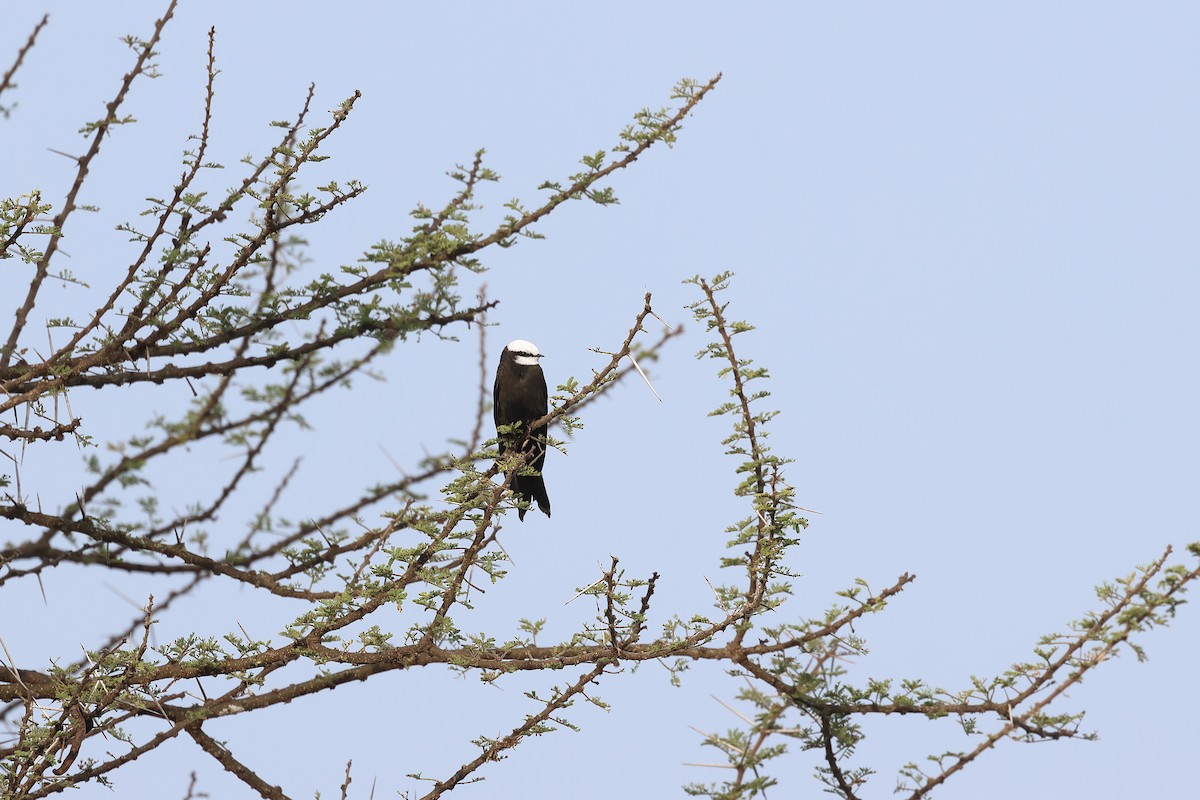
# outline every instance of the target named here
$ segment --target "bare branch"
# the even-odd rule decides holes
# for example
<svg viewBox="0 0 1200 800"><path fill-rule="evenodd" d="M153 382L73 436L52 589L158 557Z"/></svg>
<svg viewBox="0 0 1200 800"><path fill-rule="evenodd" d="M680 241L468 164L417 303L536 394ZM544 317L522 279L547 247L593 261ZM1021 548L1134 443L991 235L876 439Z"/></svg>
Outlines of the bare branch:
<svg viewBox="0 0 1200 800"><path fill-rule="evenodd" d="M21 66L27 53L34 47L38 35L48 22L50 14L45 14L39 22L35 25L26 42L19 51L12 65L0 79L0 94L14 87L12 80L18 70ZM0 106L0 111L7 117L9 113L8 109Z"/></svg>

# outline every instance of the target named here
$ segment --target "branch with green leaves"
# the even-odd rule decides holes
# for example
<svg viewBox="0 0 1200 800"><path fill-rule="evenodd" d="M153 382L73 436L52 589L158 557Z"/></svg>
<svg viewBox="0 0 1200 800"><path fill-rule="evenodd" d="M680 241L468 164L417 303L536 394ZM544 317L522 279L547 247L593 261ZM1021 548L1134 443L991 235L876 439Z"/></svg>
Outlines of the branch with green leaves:
<svg viewBox="0 0 1200 800"><path fill-rule="evenodd" d="M678 685L693 664L715 664L740 677L741 689L728 708L742 724L704 735L704 745L721 752L728 780L685 787L694 796L748 799L777 784L773 769L796 747L835 796L856 798L873 771L852 761L874 715L954 720L976 741L974 749L932 757L934 767L906 766L900 789L924 797L1006 738L1032 742L1082 736L1079 713L1056 708L1064 692L1126 647L1141 658L1136 636L1170 621L1200 569L1170 562L1171 552L1100 591L1101 609L1038 644L1034 659L954 693L915 679L853 678L847 665L867 654L855 623L885 610L915 579L906 572L880 590L859 579L822 612L791 611L800 539L809 524L781 457L767 445L778 411L764 409L770 373L740 352L750 325L729 315L730 273L691 279L699 298L689 307L707 339L697 358L716 363L725 393L712 415L729 421L726 449L741 510L723 532L728 547L711 607L661 613L660 570L636 576L618 558L577 580L576 598L596 608L566 639L543 643L546 619L516 619L511 629L470 630L470 613L493 583L521 577L501 545L513 474L530 467L517 449L498 459L495 439L486 440L488 383L485 313L497 305L481 291L464 301L460 283L485 270L489 253L542 235L542 223L567 201L617 202L608 180L658 145L672 146L686 118L721 79L680 82L667 109L638 111L609 148L589 152L575 173L542 183L538 202L509 201L491 222L480 221L487 187L499 180L480 152L448 173L456 187L442 202L414 207L412 227L354 251L353 263L315 273L305 264L303 232L357 200L366 185L322 173L360 97L356 91L319 124L310 121L314 86L266 153L247 158L232 188L214 189L215 153L216 31L210 31L199 121L176 184L150 201L142 222L120 226L139 251L81 319L44 320L47 330L69 332L41 353L29 333L46 280L83 288L58 262L77 199L108 136L133 119L121 110L137 81L156 76L155 49L178 1L172 0L147 39L127 38L135 60L100 119L83 126L89 146L58 209L35 189L0 202L0 257L32 273L0 359L0 435L23 450L73 436L89 456L79 487L24 487L17 455L6 452L16 479L0 474L0 517L18 538L0 543L0 591L68 565L87 575L133 573L163 586L132 621L126 615L72 664L49 657L33 665L0 647L0 719L12 732L0 742L0 795L41 798L96 780L182 736L262 797L287 797L238 746L214 739L210 723L325 694L378 675L429 667L501 685L515 675L572 673L526 693L534 708L494 734L464 737L461 766L431 781L430 799L487 776L487 769L531 737L578 724L571 711L580 699L607 709L593 688L644 662L658 662ZM469 431L394 480L367 487L299 521L284 509L300 461L280 469L265 489L247 487L288 425L305 426L312 403L374 373L383 354L424 334L449 338L464 325L478 325L479 394ZM647 293L627 332L603 349L589 377L564 380L541 424L579 433L589 405L656 358L678 329L651 338L652 298ZM90 450L102 434L70 411L71 394L134 384L190 387L190 403L153 416L101 455ZM216 584L233 586L274 614L275 633L226 622L155 645L150 633L175 602ZM178 507L152 485L181 458L221 465ZM38 25L0 84L3 93L42 28ZM248 500L250 511L234 519L235 499Z"/></svg>
<svg viewBox="0 0 1200 800"><path fill-rule="evenodd" d="M915 578L907 573L878 594L864 580L838 594L848 603L834 605L820 618L758 627L747 617L724 655L749 682L737 699L755 709L754 716L737 714L747 725L719 734L707 734L704 743L725 753L733 778L716 784L685 786L689 794L728 800L755 796L773 783L767 762L784 757L789 741L817 754L816 775L834 795L852 800L874 771L869 767L847 765L866 734L863 720L874 715L918 715L927 719L956 718L967 735L984 737L972 751L929 757L937 768L928 772L911 762L902 771L899 789L915 800L926 795L1005 738L1028 742L1089 737L1079 731L1080 712L1055 712L1049 707L1089 672L1127 647L1142 658L1135 636L1168 623L1182 603L1187 588L1200 577L1200 565L1169 564L1171 547L1157 560L1126 577L1097 589L1105 608L1072 624L1070 633L1045 636L1034 650L1038 660L1018 664L993 679L971 678L971 688L957 693L935 688L918 679L870 679L860 687L851 682L845 664L866 654L865 641L853 633L853 623L867 614L878 613ZM767 371L734 354L733 337L752 329L747 323L730 321L717 294L729 286L729 272L711 279L692 278L705 296L692 310L715 336L699 356L723 362L719 374L729 382L731 399L712 413L734 417L733 433L725 440L728 453L745 459L737 469L745 477L734 492L752 500L755 513L732 526L729 547L748 548L723 563L747 571L746 584L716 588L722 610L738 606L780 612L792 589L786 581L795 576L780 564L792 553L804 521L795 515L794 492L781 475L787 460L771 456L763 443L774 412L754 412L755 403L768 396L766 390L751 391L752 381L767 378ZM755 646L742 644L752 629L759 640ZM980 733L989 718L996 723L992 733ZM1188 546L1191 555L1200 557L1200 543Z"/></svg>
<svg viewBox="0 0 1200 800"><path fill-rule="evenodd" d="M498 581L506 575L498 534L509 498L491 442L484 442L485 379L472 434L398 480L373 486L313 519L292 522L276 510L299 465L293 463L240 531L225 517L287 422L305 426L304 408L320 395L344 389L391 348L422 332L440 336L460 323L480 324L480 363L484 360L483 315L495 301L462 302L459 276L481 272L487 250L544 235L534 228L567 201L617 202L605 181L658 144L673 145L682 123L720 78L678 84L675 108L639 112L610 149L585 155L582 170L540 186L546 197L529 208L511 200L497 225L480 228L481 188L500 179L483 161L483 152L449 174L459 187L440 207L416 206L412 231L373 244L354 264L313 277L304 267L302 231L361 196L364 184L313 177L355 109L356 92L316 128L309 121L313 87L272 148L244 161L245 173L230 189L215 190L213 99L217 82L216 31L210 29L201 118L178 180L168 193L152 197L141 222L118 228L140 246L132 261L85 317L45 320L48 331L68 331L45 351L27 342L41 288L50 279L81 289L85 283L57 266L76 202L109 135L135 120L120 110L139 80L158 76L154 51L178 4L172 0L148 38L127 37L135 60L102 118L83 127L90 145L58 210L36 190L0 204L0 251L33 269L29 293L18 307L0 365L0 410L15 414L0 434L27 446L71 437L90 450L101 433L70 412L71 392L136 384L186 383L194 395L188 408L154 416L135 434L88 458L89 478L57 503L39 486L35 496L17 480L0 504L0 516L29 537L0 544L0 589L69 564L166 580L164 599L87 651L84 659L45 670L27 669L8 656L0 664L0 720L13 723L13 739L0 743L0 787L13 796L42 797L91 780L107 781L109 773L185 733L208 755L261 794L285 796L202 729L206 720L249 713L395 670L437 665L476 672L489 682L516 669L557 668L563 647L526 651L515 641L494 648L457 628L456 614L471 604L479 574ZM571 658L581 667L580 680L535 699L542 707L500 740L481 739L484 755L434 787L436 797L523 740L568 722L563 713L591 685L621 658L642 658L653 578L639 605L627 610L628 590L645 586L614 571L601 589L608 601L601 626L580 635ZM291 604L283 636L201 632L149 648L155 617L212 582L236 583L257 596ZM643 346L644 323L652 314L649 295L628 334L586 381L565 382L549 422L577 431L580 411L657 355L676 329ZM190 460L223 451L235 454L209 496L167 513L152 478L185 452ZM440 507L418 493L454 468ZM282 681L280 670L299 665L303 674Z"/></svg>

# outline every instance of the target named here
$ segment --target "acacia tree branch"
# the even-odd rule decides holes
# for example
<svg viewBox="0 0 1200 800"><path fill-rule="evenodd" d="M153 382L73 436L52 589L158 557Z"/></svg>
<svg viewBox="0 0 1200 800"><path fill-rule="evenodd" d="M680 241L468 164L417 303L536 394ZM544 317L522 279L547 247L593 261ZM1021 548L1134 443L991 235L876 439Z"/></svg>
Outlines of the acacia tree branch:
<svg viewBox="0 0 1200 800"><path fill-rule="evenodd" d="M583 674L569 687L545 702L541 711L528 717L523 724L517 726L504 738L490 741L480 754L463 765L445 780L437 782L432 790L423 796L421 800L434 800L460 785L483 765L499 759L505 751L513 748L551 719L553 715L570 704L577 696L582 695L587 687L598 680L605 670L605 665L599 664Z"/></svg>
<svg viewBox="0 0 1200 800"><path fill-rule="evenodd" d="M1060 737L1031 722L1058 698L1082 681L1085 674L1105 661L1158 614L1155 607L1137 608L1136 603L1149 599L1149 584L1163 569L1173 549L1169 545L1161 557L1142 570L1141 578L1128 585L1125 592L1105 613L1098 616L1094 626L1090 625L1069 644L1058 659L1047 665L1041 677L1010 701L1004 703L1007 713L998 712L1006 721L967 754L951 756L951 765L915 789L908 797L915 800L926 797L936 788L1016 730L1022 730L1040 740ZM1152 597L1155 602L1172 610L1179 601L1179 596L1188 584L1200 578L1200 565L1188 572L1177 572L1163 593ZM1105 631L1115 621L1117 629L1098 641L1101 645L1092 658L1078 659L1078 654L1089 642L1097 643L1097 631ZM1017 709L1045 688L1050 690L1019 714ZM1063 676L1067 665L1073 665L1075 669Z"/></svg>
<svg viewBox="0 0 1200 800"><path fill-rule="evenodd" d="M178 211L184 192L190 188L204 165L204 158L208 148L216 71L214 50L215 46L215 27L209 29L206 70L207 80L204 95L204 110L197 150L175 189L173 198L166 204L154 234L147 238L142 252L131 267L125 279L106 304L109 309L118 295L128 287L151 254L171 215L177 213L180 217L179 229L173 241L175 250L186 247L193 234L189 227L191 215L187 210ZM147 319L162 315L176 299L202 264L210 248L206 246L194 260L185 277L147 314L146 309L158 288L166 282L168 274L176 265L173 259L166 259L155 275L151 276L146 288L127 315L126 323L111 345L121 347ZM151 337L165 335L169 328L162 325ZM85 329L78 334L67 351L87 334ZM97 313L93 321L99 320L103 314ZM149 344L149 340L143 343L143 348ZM313 94L310 86L309 97Z"/></svg>
<svg viewBox="0 0 1200 800"><path fill-rule="evenodd" d="M1165 570L1169 551L1072 639L1056 638L1053 651L1023 676L955 697L933 689L920 696L848 685L840 661L859 650L852 625L869 612L879 611L913 579L906 572L890 588L801 623L762 624L764 612L777 611L787 595L785 559L804 525L779 459L765 444L772 412L757 412L751 382L767 373L734 352L733 337L749 327L728 318L716 295L726 279L694 279L704 297L692 308L713 334L709 350L731 382L729 453L744 457L736 495L751 498L751 515L734 525L734 552L722 562L737 569L737 585L715 589L719 614L669 622L658 640L646 641L658 576L627 578L618 556L586 590L597 602L596 617L563 643L539 648L535 636L503 643L462 633L454 620L470 602L479 571L499 580L504 559L498 536L506 488L528 455L482 465L487 396L485 293L472 308L459 308L458 273L482 269L476 254L538 233L533 227L567 200L613 201L601 182L660 142L670 144L683 120L720 79L682 86L676 111L640 114L614 150L584 159L586 170L557 185L532 212L510 202L511 214L484 236L467 229L479 187L495 178L479 153L453 176L461 185L437 212L417 207L418 225L398 243L383 242L342 273L299 286L289 237L360 195L362 186L321 188L322 200L292 193L293 180L350 114L359 95L346 99L327 126L304 133L315 87L276 148L249 165L252 173L213 207L204 206L200 177L209 147L215 79L214 32L210 30L203 114L197 145L172 191L150 209L146 232L127 227L144 246L88 322L39 364L10 364L87 171L135 76L149 73L154 44L175 7L173 0L94 134L13 329L0 362L1 410L25 408L68 388L206 378L190 412L177 421L155 421L152 435L136 437L58 514L10 496L0 516L40 530L30 541L0 549L0 584L68 562L170 578L168 603L215 577L263 590L248 596L301 602L281 637L260 641L245 635L183 637L150 653L151 603L138 626L71 666L46 672L0 665L0 698L13 703L0 718L21 716L17 745L1 751L0 792L37 798L107 774L182 732L263 798L286 796L201 729L207 720L250 713L385 673L429 666L472 672L489 682L513 672L579 669L575 682L540 700L541 708L432 788L433 798L476 778L483 765L563 720L560 715L590 684L625 661L717 662L774 691L736 757L736 785L766 785L758 770L787 711L806 716L803 743L823 750L831 787L851 799L864 776L841 763L861 737L852 720L883 714L986 714L1006 721L983 745L916 789L920 797L1005 736L1045 739L1073 736L1074 728L1044 713L1068 686L1173 607L1200 570L1169 572L1176 584L1155 594L1148 581ZM315 519L284 525L274 541L263 536L297 467L291 467L218 557L185 543L185 525L220 521L288 417L317 395L365 371L379 354L411 333L434 332L457 322L479 322L480 395L466 445L425 461L417 474L369 490ZM189 512L124 523L119 489L182 448L225 439L236 448L237 460L212 485L214 494ZM652 310L649 293L625 338L586 385L566 392L545 416L528 427L563 424L637 367L638 339ZM233 235L235 253L225 260L209 240L235 207L257 204L250 227ZM133 719L143 726L126 752L81 760L98 737ZM54 422L52 431L0 425L0 436L36 443L74 433L79 424ZM423 505L415 490L450 469L443 507ZM247 369L283 364L291 371L262 387L240 385ZM5 220L22 236L36 215L32 196L26 213L7 205ZM346 362L318 363L326 352L362 341ZM358 515L375 507L387 523L363 521ZM283 338L293 324L302 331L300 343ZM655 352L678 331L668 331L649 350ZM408 626L393 644L395 621ZM237 387L253 396L238 406ZM432 288L412 289L415 276ZM765 637L747 645L752 629Z"/></svg>
<svg viewBox="0 0 1200 800"><path fill-rule="evenodd" d="M57 424L46 431L39 426L29 429L19 428L5 424L0 424L0 436L4 436L12 440L18 440L27 442L38 441L47 441L51 440L62 441L65 436L76 431L81 423L82 419L76 418L70 422Z"/></svg>
<svg viewBox="0 0 1200 800"><path fill-rule="evenodd" d="M198 724L187 729L187 733L200 747L205 752L214 758L224 769L232 774L256 792L266 800L290 800L281 787L269 784L255 772L233 756L227 746L219 743L206 734Z"/></svg>
<svg viewBox="0 0 1200 800"><path fill-rule="evenodd" d="M688 97L675 114L655 125L618 159L608 165L577 177L571 185L554 193L542 206L517 218L512 218L488 236L465 241L424 258L417 258L406 264L389 261L387 266L354 282L342 285L310 301L288 309L285 314L265 316L224 333L209 337L198 343L180 343L165 349L149 349L147 355L176 357L202 352L274 327L289 318L305 318L345 298L369 292L391 280L456 262L525 231L564 202L587 195L591 187L615 171L631 165L656 142L674 133L685 118L721 78L720 73ZM225 272L222 280L226 281L248 262L249 256L280 230L265 227L241 249L239 257ZM68 374L77 375L99 366L113 363L114 349L70 359ZM357 195L362 189L356 189L283 224L288 225L316 219L335 206ZM80 332L38 371L21 373L26 380L48 372L50 363L62 367L62 360L83 338ZM313 149L333 133L345 118L357 94L335 116L333 123L314 140ZM447 215L467 201L474 187L476 178L471 177L457 199L451 202ZM184 310L172 325L195 316L203 305L199 298L192 306ZM164 230L166 212L160 216L159 227L151 238L156 238ZM111 308L119 292L114 293L104 308ZM0 360L0 377L6 374L2 369L9 362ZM7 391L14 392L17 386L6 386ZM207 303L214 295L210 293L202 302ZM302 124L303 115L293 129ZM10 400L0 411L10 406Z"/></svg>
<svg viewBox="0 0 1200 800"><path fill-rule="evenodd" d="M25 301L17 310L16 319L4 346L0 351L0 368L7 367L17 346L20 335L33 308L42 284L48 273L50 262L57 250L63 227L71 213L76 209L75 201L83 185L93 160L99 152L101 143L113 125L121 123L116 114L123 103L134 81L145 72L164 28L173 15L178 0L171 0L165 13L156 23L149 40L142 43L133 67L124 77L116 95L106 106L106 116L96 123L90 146L87 152L78 159L76 177L66 196L62 207L52 222L52 227L60 233L52 235L42 256L36 266Z"/></svg>
<svg viewBox="0 0 1200 800"><path fill-rule="evenodd" d="M21 66L27 53L34 47L38 35L48 22L50 14L45 14L35 26L24 44L18 52L12 65L0 78L0 94L14 87L12 80L18 70ZM10 114L8 109L0 106L0 112L6 117Z"/></svg>

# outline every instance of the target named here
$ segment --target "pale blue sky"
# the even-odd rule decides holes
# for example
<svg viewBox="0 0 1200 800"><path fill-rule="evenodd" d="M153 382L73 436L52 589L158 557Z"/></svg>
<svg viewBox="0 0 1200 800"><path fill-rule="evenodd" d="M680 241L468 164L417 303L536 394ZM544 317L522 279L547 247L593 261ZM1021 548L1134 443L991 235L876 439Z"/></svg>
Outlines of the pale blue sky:
<svg viewBox="0 0 1200 800"><path fill-rule="evenodd" d="M176 178L187 135L198 127L207 28L216 25L219 68L212 157L231 167L275 138L268 121L293 117L311 80L322 113L359 88L364 95L315 179L357 177L372 187L364 198L310 231L313 270L334 271L379 239L399 237L416 202L439 205L454 188L443 174L482 146L504 182L485 193L482 219L499 218L503 201L575 171L579 156L609 146L637 108L663 105L678 78L726 75L669 150L654 152L613 180L619 207L567 206L540 228L549 238L488 256L488 293L499 300L490 358L512 337L536 341L552 384L598 365L588 348L617 345L648 289L660 314L689 328L653 371L662 404L633 382L590 410L567 458L552 455L545 472L556 515L506 529L513 575L489 594L495 620L548 615L552 635L569 632L590 609L563 603L615 553L632 573L662 572L657 612L705 610L727 524L745 512L731 496L733 462L720 454L724 425L704 416L725 397L712 365L691 359L705 341L682 307L698 297L681 279L734 269L730 313L759 327L736 343L773 373L774 449L797 460L790 472L801 505L817 510L795 566L804 575L784 615L819 615L856 576L880 588L907 570L919 577L887 611L859 625L873 652L855 667L862 676L923 677L951 690L1029 657L1036 640L1096 606L1092 586L1197 538L1200 277L1198 273L1200 13L1192 3L795 4L360 4L191 2L185 2L162 42L162 78L136 86L127 109L141 121L108 141L82 200L103 210L71 221L64 244L75 273L98 286L127 263L132 246L112 230ZM506 731L529 709L516 682L502 691L428 670L390 676L217 728L239 755L295 796L336 796L346 758L355 759L353 798L421 790L405 772L441 777L475 752L469 738ZM1188 606L1172 628L1144 639L1151 661L1138 665L1129 654L1097 671L1060 709L1086 708L1099 743L1006 744L945 786L938 797L1179 796L1191 778L1200 705L1190 687L1200 646L1200 615ZM680 784L722 777L683 763L714 761L688 726L721 730L737 721L709 696L731 701L738 683L700 666L675 690L654 664L599 688L614 710L576 709L570 719L583 728L529 742L462 796L517 797L681 796ZM390 382L326 400L309 414L318 431L294 433L275 450L275 470L306 456L292 499L297 517L395 472L385 452L405 464L467 430L477 380L472 334L461 345L402 346L383 364ZM0 192L62 194L71 163L45 149L81 150L77 128L98 115L131 61L118 36L147 33L166 3L82 4L27 3L7 10L0 40L4 64L46 9L52 17L20 75L13 117L0 121ZM48 646L68 661L102 624L75 615L81 585L99 621L122 601L88 576L61 571L25 593L34 632L9 619L0 633L23 667L40 668ZM932 752L973 746L949 723L873 719L856 763L878 770L865 797L890 797L898 766ZM117 777L119 797L182 796L194 763L211 797L240 791L188 742L179 741ZM238 592L183 606L163 627L223 633ZM782 762L780 796L818 794L805 753ZM71 450L27 457L27 477L79 461ZM95 419L113 421L114 407L81 393L71 399ZM66 469L43 503L68 503L76 487ZM281 628L287 609L256 618L266 636ZM45 311L76 296L55 288ZM114 587L142 602L147 588ZM163 481L165 495L189 481Z"/></svg>

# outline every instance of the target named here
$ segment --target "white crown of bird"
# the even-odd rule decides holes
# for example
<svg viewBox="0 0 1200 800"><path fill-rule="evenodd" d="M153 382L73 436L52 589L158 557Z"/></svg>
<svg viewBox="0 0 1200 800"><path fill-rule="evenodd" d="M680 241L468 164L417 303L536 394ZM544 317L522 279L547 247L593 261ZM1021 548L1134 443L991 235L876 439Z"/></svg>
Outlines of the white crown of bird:
<svg viewBox="0 0 1200 800"><path fill-rule="evenodd" d="M538 359L543 355L535 344L529 341L521 339L511 341L507 344L505 349L514 354L516 364L524 366L532 366L538 364Z"/></svg>

